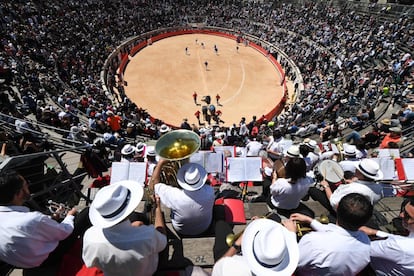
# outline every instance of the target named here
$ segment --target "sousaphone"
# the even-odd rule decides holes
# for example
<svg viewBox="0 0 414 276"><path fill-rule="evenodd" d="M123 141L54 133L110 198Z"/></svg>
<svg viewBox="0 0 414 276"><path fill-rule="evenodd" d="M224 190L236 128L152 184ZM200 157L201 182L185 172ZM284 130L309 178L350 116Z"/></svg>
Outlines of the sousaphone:
<svg viewBox="0 0 414 276"><path fill-rule="evenodd" d="M175 186L177 185L176 176L178 169L183 165L188 162L190 156L199 150L201 143L199 135L193 131L180 129L171 131L161 136L157 142L155 146L155 150L157 155L164 159L171 161L163 167L160 178L163 183Z"/></svg>

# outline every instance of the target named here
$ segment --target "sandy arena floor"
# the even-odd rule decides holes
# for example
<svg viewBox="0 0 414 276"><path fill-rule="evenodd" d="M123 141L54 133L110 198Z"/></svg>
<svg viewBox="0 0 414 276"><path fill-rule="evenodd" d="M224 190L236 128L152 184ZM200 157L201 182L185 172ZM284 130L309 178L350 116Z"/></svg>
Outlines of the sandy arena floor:
<svg viewBox="0 0 414 276"><path fill-rule="evenodd" d="M240 44L237 51L235 41L230 39L212 35L190 34L167 38L156 42L137 53L130 61L125 70L124 77L128 84L125 88L127 96L139 106L147 110L154 118L158 118L172 125L179 126L183 118L188 118L190 124L197 123L194 113L199 109L201 113L201 104L206 105L201 100L202 96L210 95L212 99L212 104L216 105L216 109L222 111L222 118L226 127L234 123L238 124L243 115L249 121L254 114L258 117L271 111L280 101L283 95L283 89L280 85L281 79L279 73L270 61L255 49ZM198 95L198 105L195 105L192 96L195 90ZM220 107L216 102L216 94L220 94ZM214 44L218 49L218 55L214 50ZM206 60L208 64L207 71L205 65ZM187 55L185 50L186 46L188 50ZM200 46L202 42L205 47Z"/></svg>

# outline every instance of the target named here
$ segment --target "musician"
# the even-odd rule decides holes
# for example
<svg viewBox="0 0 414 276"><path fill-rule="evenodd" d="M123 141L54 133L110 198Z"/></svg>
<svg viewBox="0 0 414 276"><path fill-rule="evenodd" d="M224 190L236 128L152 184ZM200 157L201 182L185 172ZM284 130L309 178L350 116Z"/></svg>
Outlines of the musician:
<svg viewBox="0 0 414 276"><path fill-rule="evenodd" d="M307 171L309 171L313 170L314 166L318 163L320 159L320 155L319 154L315 152L318 144L315 140L313 140L306 138L303 142L299 147L300 152L302 155L307 165Z"/></svg>
<svg viewBox="0 0 414 276"><path fill-rule="evenodd" d="M134 155L135 155L137 151L136 147L135 147L130 144L126 144L122 147L121 152L121 162L130 162L134 161Z"/></svg>
<svg viewBox="0 0 414 276"><path fill-rule="evenodd" d="M297 212L305 214L311 217L314 217L314 213L311 209L301 202L301 199L306 196L310 186L315 182L311 177L306 176L306 164L303 158L292 158L286 163L285 170L286 177L282 178L274 179L274 181L270 187L270 191L271 195L266 202L271 209L276 209L278 214L289 218L290 215Z"/></svg>
<svg viewBox="0 0 414 276"><path fill-rule="evenodd" d="M286 227L270 219L254 219L246 228L244 232L234 243L230 248L225 244L226 233L231 233L231 229L228 225L227 232L223 226L221 231L217 231L214 248L216 252L223 244L229 249L219 257L215 251L215 260L218 260L213 267L212 276L223 276L234 275L241 276L264 275L292 275L297 265L299 257L299 251L294 232L296 228L295 224L290 220L283 221ZM218 221L217 225L226 222Z"/></svg>
<svg viewBox="0 0 414 276"><path fill-rule="evenodd" d="M375 240L371 242L371 248L370 252L371 260L371 267L377 275L414 275L414 198L404 199L402 203L400 216L402 219L402 224L405 229L409 231L408 237L397 235L395 235L364 226L361 227L360 230L371 236L376 236L380 238L387 238L382 240Z"/></svg>
<svg viewBox="0 0 414 276"><path fill-rule="evenodd" d="M344 171L348 171L349 170L355 173L356 167L359 161L360 160L356 157L357 153L357 150L355 145L345 144L343 146L344 150L343 152L344 160L340 161L339 164Z"/></svg>
<svg viewBox="0 0 414 276"><path fill-rule="evenodd" d="M366 234L357 230L369 220L372 215L373 207L365 196L355 193L350 193L342 198L338 205L337 212L337 224L322 224L316 220L301 214L294 214L289 218L305 223L309 223L313 231L303 236L299 242L299 250L300 254L299 263L295 275L356 275L366 267L369 263L370 239Z"/></svg>
<svg viewBox="0 0 414 276"><path fill-rule="evenodd" d="M331 193L331 188L328 184L324 186L327 196L329 199L332 207L335 209L342 197L350 193L359 193L365 195L370 201L373 205L377 203L383 196L382 186L375 182L383 178L383 174L378 165L374 160L368 159L364 159L357 163L354 177L354 181L348 184L339 185L333 193Z"/></svg>
<svg viewBox="0 0 414 276"><path fill-rule="evenodd" d="M171 208L171 218L173 227L178 234L188 236L198 236L207 230L212 222L213 218L213 208L215 199L214 190L210 185L205 185L207 178L207 172L203 167L195 163L187 163L180 168L177 173L177 181L180 188L171 186L160 182L160 176L162 169L169 161L162 158L154 170L152 180L150 184L150 189L154 191L159 196L166 207Z"/></svg>
<svg viewBox="0 0 414 276"><path fill-rule="evenodd" d="M33 212L23 205L30 197L29 185L25 178L15 171L9 171L1 174L0 179L0 260L16 267L25 268L25 272L30 272L35 273L47 267L56 271L65 253L68 252L77 240L79 235L83 235L84 231L90 226L87 209L77 214L77 209L72 209L68 212L66 217L60 223L49 216L35 211Z"/></svg>
<svg viewBox="0 0 414 276"><path fill-rule="evenodd" d="M132 218L136 216L134 211L138 206L143 196L144 191L141 185L134 181L127 180L114 183L101 189L96 195L90 207L89 214L93 226L86 231L83 241L83 248L82 257L87 267L96 267L103 271L106 276L117 275L152 275L157 269L162 257L159 253L163 251L167 244L166 231L165 224L162 215L159 198L155 196L155 218L154 225L144 225L142 221Z"/></svg>

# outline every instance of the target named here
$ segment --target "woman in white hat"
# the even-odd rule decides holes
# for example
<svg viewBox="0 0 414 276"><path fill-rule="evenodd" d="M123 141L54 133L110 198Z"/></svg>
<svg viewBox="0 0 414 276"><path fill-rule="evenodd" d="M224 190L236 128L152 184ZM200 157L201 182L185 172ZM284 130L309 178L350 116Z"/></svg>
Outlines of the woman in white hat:
<svg viewBox="0 0 414 276"><path fill-rule="evenodd" d="M307 195L309 188L314 182L314 180L306 175L306 164L303 158L290 158L285 167L285 171L286 177L275 180L270 187L271 196L268 198L267 203L270 208L277 210L278 214L289 218L290 214L295 213L301 213L314 218L314 213L311 209L301 202L301 199Z"/></svg>

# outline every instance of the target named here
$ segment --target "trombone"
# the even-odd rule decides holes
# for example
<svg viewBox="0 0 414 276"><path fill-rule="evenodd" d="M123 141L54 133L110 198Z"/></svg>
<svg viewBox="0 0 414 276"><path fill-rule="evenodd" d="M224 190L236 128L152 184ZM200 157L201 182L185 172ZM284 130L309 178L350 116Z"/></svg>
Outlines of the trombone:
<svg viewBox="0 0 414 276"><path fill-rule="evenodd" d="M231 247L238 238L243 234L245 229L243 229L243 230L235 234L231 233L227 235L225 240L227 245ZM297 233L297 237L299 238L303 236L303 235L312 231L313 231L313 229L309 227L304 226L299 222L296 221ZM327 224L329 223L329 219L327 215L323 214L319 217L318 221L322 223L323 224ZM269 218L275 212L271 212L265 216L260 217L262 218Z"/></svg>

